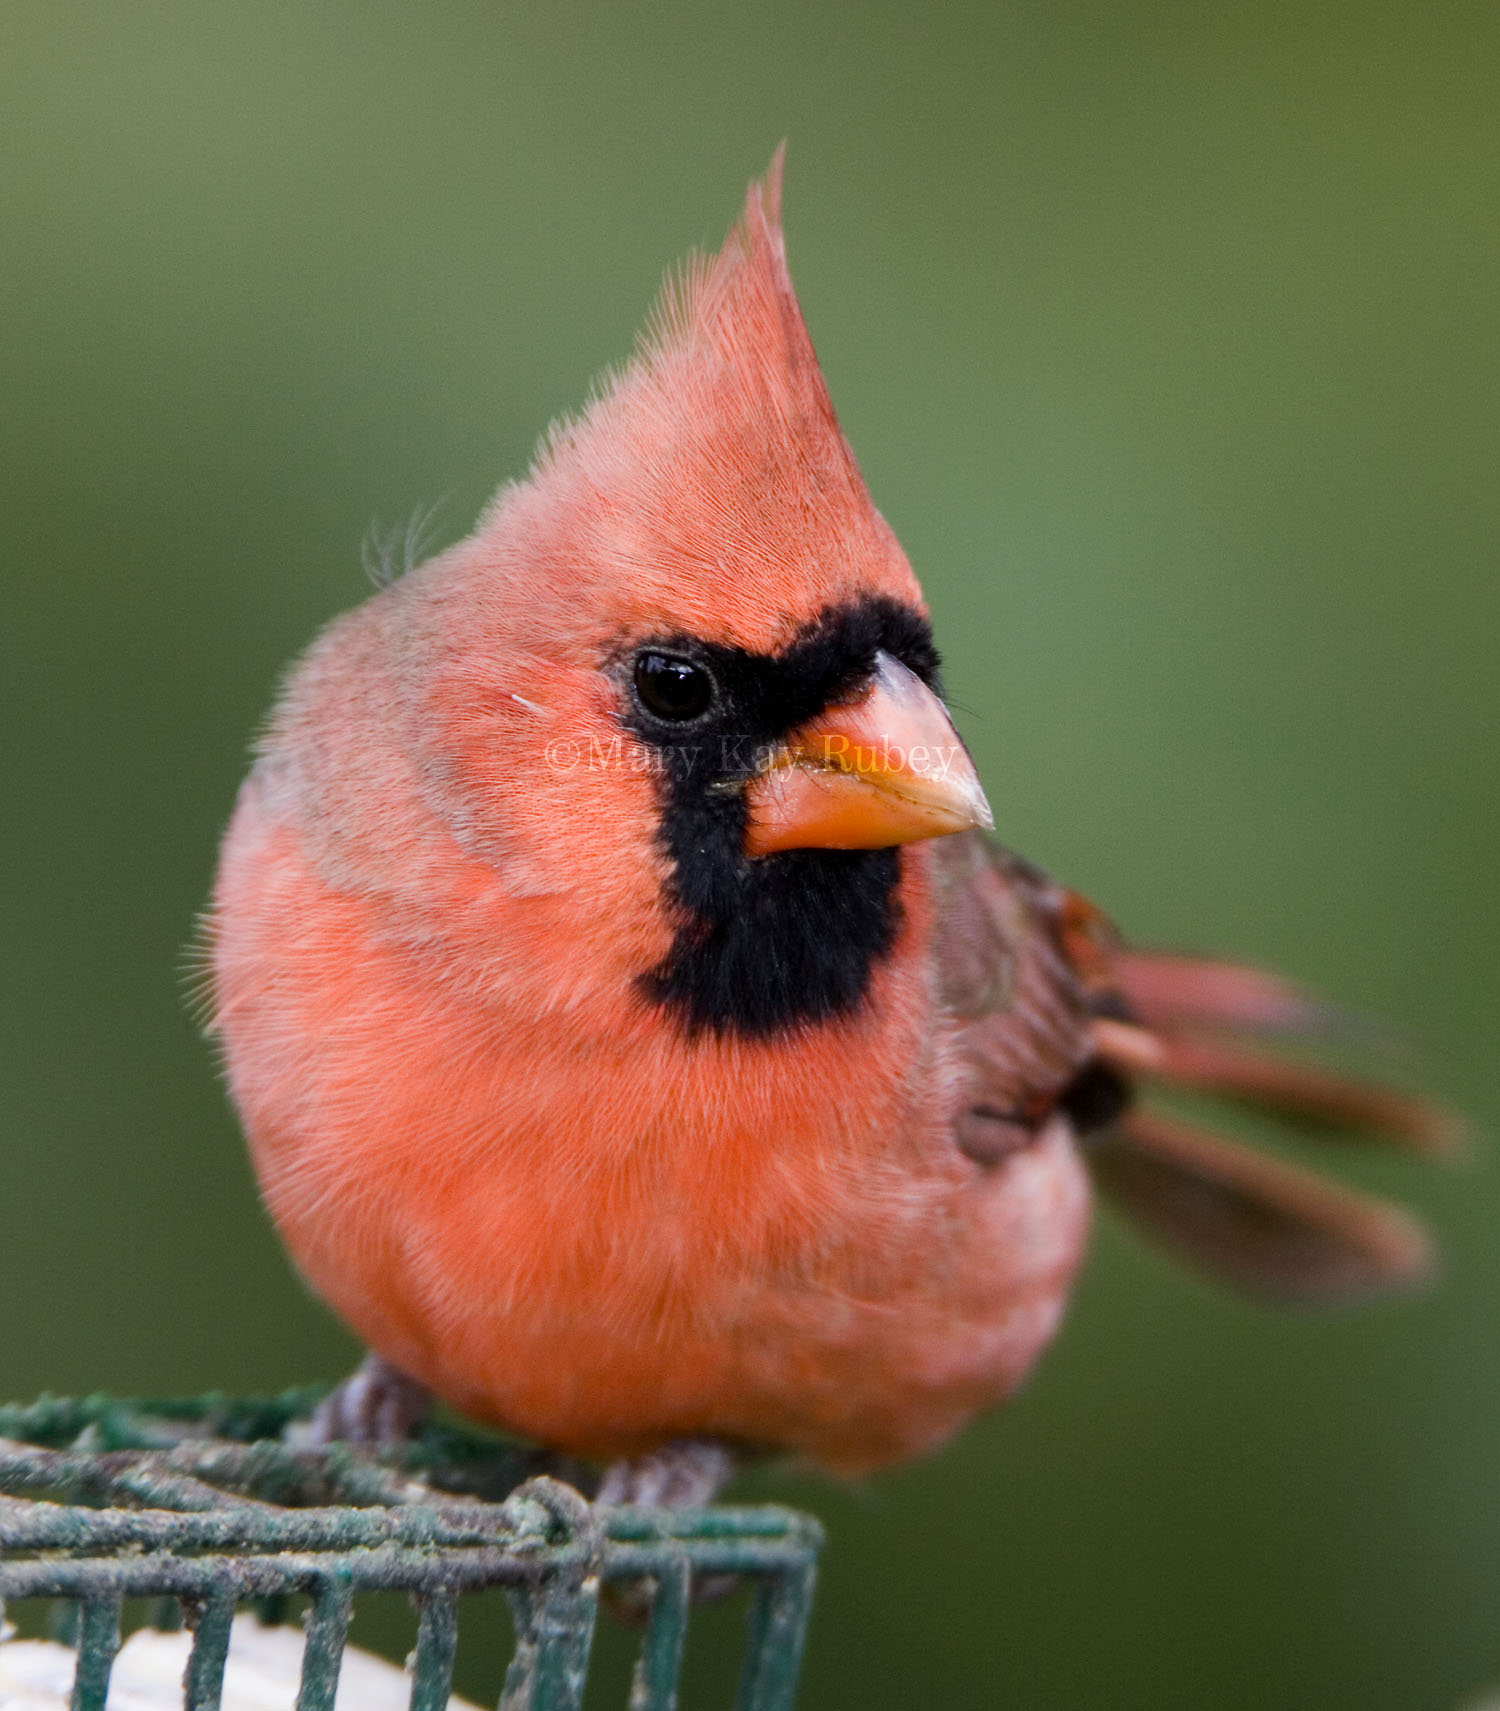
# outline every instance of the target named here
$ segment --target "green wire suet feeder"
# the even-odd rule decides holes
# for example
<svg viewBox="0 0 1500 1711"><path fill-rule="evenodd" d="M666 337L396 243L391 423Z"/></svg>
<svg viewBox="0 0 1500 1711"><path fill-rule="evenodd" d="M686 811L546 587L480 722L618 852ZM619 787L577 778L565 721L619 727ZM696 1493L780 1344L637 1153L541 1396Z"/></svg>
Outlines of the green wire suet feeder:
<svg viewBox="0 0 1500 1711"><path fill-rule="evenodd" d="M332 1711L352 1608L362 1593L407 1592L418 1612L409 1711L441 1711L449 1702L461 1595L498 1586L512 1605L516 1641L499 1702L502 1711L576 1711L581 1708L601 1587L628 1588L649 1608L629 1699L630 1711L668 1711L674 1707L694 1580L723 1574L745 1577L753 1591L737 1704L740 1711L791 1711L823 1534L811 1518L777 1507L597 1508L560 1479L536 1472L539 1456L460 1431L431 1425L409 1444L371 1454L338 1444L310 1450L284 1440L286 1425L310 1410L323 1393L309 1389L272 1399L124 1402L100 1397L0 1408L0 1603L55 1600L54 1626L76 1649L69 1711L106 1711L112 1666L121 1644L123 1599L156 1600L153 1625L191 1629L181 1702L187 1711L219 1711L233 1618L242 1604L275 1619L293 1594L310 1600L295 1711Z"/></svg>

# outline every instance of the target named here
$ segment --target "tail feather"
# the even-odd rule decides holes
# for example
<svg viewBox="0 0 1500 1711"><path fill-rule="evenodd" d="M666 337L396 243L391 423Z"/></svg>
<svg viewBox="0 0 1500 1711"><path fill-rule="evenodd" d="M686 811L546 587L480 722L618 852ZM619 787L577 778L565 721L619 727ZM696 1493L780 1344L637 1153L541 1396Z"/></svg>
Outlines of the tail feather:
<svg viewBox="0 0 1500 1711"><path fill-rule="evenodd" d="M1142 1030L1104 1020L1094 1028L1101 1056L1108 1062L1168 1085L1205 1091L1336 1134L1363 1133L1394 1141L1426 1155L1450 1155L1459 1148L1464 1127L1454 1114L1436 1104L1398 1090L1318 1067L1271 1056L1239 1045Z"/></svg>
<svg viewBox="0 0 1500 1711"><path fill-rule="evenodd" d="M1293 1302L1318 1303L1396 1288L1418 1280L1432 1269L1433 1249L1422 1225L1405 1211L1138 1105L1127 1111L1093 1147L1092 1164L1101 1188L1133 1221L1212 1275L1253 1293ZM1313 1036L1343 1031L1341 1017L1274 975L1238 964L1116 949L1107 964L1092 1034L1100 1061L1145 1091L1176 1088L1211 1094L1336 1135L1363 1134L1392 1141L1424 1156L1451 1154L1460 1143L1464 1127L1455 1115L1430 1101L1344 1073L1274 1055L1246 1035Z"/></svg>
<svg viewBox="0 0 1500 1711"><path fill-rule="evenodd" d="M1319 1304L1408 1286L1427 1276L1435 1266L1432 1244L1420 1223L1400 1208L1334 1184L1310 1172L1155 1113L1133 1110L1094 1149L1093 1171L1112 1201L1149 1233L1223 1281L1247 1291L1287 1303Z"/></svg>
<svg viewBox="0 0 1500 1711"><path fill-rule="evenodd" d="M1343 1019L1341 1013L1311 997L1289 981L1258 967L1228 961L1123 948L1112 961L1111 973L1131 1012L1150 1028L1203 1027L1257 1032L1311 1034L1330 1031Z"/></svg>

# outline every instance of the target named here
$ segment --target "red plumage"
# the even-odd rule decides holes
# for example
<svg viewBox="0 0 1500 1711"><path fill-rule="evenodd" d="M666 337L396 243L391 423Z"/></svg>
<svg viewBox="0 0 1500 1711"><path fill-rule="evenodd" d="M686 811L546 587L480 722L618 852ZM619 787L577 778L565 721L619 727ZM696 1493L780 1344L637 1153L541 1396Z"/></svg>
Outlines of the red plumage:
<svg viewBox="0 0 1500 1711"><path fill-rule="evenodd" d="M722 252L669 287L637 355L579 417L556 428L527 480L502 490L472 535L333 624L290 676L225 840L210 924L216 1028L269 1210L307 1280L385 1360L467 1412L571 1452L622 1458L690 1437L789 1448L838 1471L860 1472L930 1449L1015 1387L1057 1326L1087 1235L1089 1193L1081 1132L1098 1123L1104 1174L1150 1223L1242 1281L1306 1294L1397 1281L1422 1269L1424 1240L1402 1213L1235 1166L1119 1112L1135 1076L1177 1073L1236 1094L1429 1133L1420 1110L1207 1049L1193 1031L1304 1022L1304 1001L1254 971L1127 954L1102 916L983 840L984 798L933 691L921 593L840 432L785 270L777 160Z"/></svg>

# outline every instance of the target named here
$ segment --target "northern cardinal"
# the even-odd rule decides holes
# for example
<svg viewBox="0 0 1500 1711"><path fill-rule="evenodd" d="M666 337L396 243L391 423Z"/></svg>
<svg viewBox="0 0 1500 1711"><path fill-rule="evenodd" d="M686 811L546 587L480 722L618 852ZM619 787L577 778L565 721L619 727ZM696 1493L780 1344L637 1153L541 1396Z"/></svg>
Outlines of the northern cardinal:
<svg viewBox="0 0 1500 1711"><path fill-rule="evenodd" d="M225 837L209 925L214 1024L268 1207L302 1274L374 1351L323 1423L354 1436L398 1429L426 1393L558 1450L618 1463L612 1494L708 1496L741 1446L776 1447L853 1475L929 1451L1014 1388L1056 1330L1089 1232L1090 1174L1155 1233L1229 1279L1276 1295L1314 1299L1403 1282L1424 1270L1429 1245L1408 1215L1137 1106L1136 1085L1160 1078L1428 1147L1441 1143L1445 1119L1421 1103L1268 1056L1232 1036L1308 1025L1314 1008L1288 986L1251 968L1130 952L1101 913L983 836L992 819L972 763L944 708L928 611L904 553L871 501L834 414L785 266L778 157L721 251L668 286L635 357L580 416L555 427L527 479L503 488L468 539L395 580L326 631L289 676Z"/></svg>

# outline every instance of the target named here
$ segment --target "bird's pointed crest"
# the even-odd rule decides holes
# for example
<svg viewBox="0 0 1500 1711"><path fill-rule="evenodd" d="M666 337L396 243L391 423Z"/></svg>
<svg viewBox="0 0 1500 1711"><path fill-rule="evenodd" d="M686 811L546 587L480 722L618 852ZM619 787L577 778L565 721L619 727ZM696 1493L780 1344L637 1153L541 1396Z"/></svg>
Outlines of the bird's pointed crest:
<svg viewBox="0 0 1500 1711"><path fill-rule="evenodd" d="M763 180L750 185L741 217L716 255L692 257L667 281L629 362L610 378L579 417L555 425L527 482L503 492L479 528L476 544L493 548L536 589L539 573L576 607L607 612L616 630L671 627L759 648L776 645L824 608L877 594L920 605L920 595L902 550L874 508L836 418L789 275L780 216L783 144Z"/></svg>
<svg viewBox="0 0 1500 1711"><path fill-rule="evenodd" d="M750 183L742 214L716 255L695 252L666 280L638 341L637 364L650 368L691 352L695 341L707 341L709 349L732 362L754 355L769 367L793 364L813 381L830 416L832 411L789 274L781 215L782 181L786 143L777 148L764 179ZM750 332L767 333L772 310L783 337L754 347L747 337Z"/></svg>

